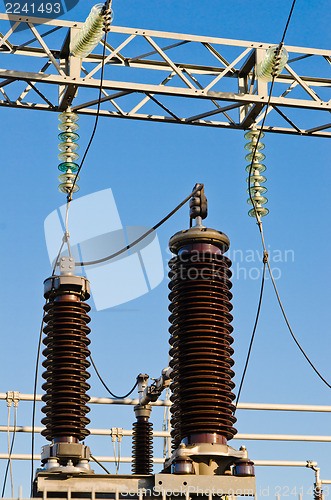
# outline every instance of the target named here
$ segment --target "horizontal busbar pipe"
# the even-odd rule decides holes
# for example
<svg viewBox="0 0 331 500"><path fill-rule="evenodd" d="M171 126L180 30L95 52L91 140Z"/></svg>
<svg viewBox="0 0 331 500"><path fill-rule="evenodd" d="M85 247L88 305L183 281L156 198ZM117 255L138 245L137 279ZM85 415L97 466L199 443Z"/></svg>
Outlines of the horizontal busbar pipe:
<svg viewBox="0 0 331 500"><path fill-rule="evenodd" d="M307 435L289 435L267 434L242 434L238 433L233 439L246 440L255 440L278 441L289 441L312 442L331 442L331 436ZM108 429L89 429L90 435L111 436L112 434L112 428ZM20 433L32 433L32 427L26 426L17 426L15 432ZM165 438L170 436L170 432L166 431L153 431L153 436ZM130 430L119 429L122 436L132 437L134 431ZM44 429L44 427L34 427L34 433L41 433ZM0 432L8 432L8 426L0 426ZM9 432L14 432L14 426L9 426ZM116 435L117 428L116 429L115 434Z"/></svg>
<svg viewBox="0 0 331 500"><path fill-rule="evenodd" d="M310 405L288 404L251 403L238 403L238 409L249 410L260 410L283 411L293 411L316 412L331 412L331 406L321 405ZM91 397L88 404L107 404L130 405L138 405L140 400L127 398L125 399L116 399L95 397ZM159 400L149 403L154 406L171 406L172 404L170 401ZM33 394L21 394L20 392L19 397L20 401L33 401L34 398ZM0 400L7 400L7 393L0 393ZM36 401L41 401L42 395L36 395Z"/></svg>
<svg viewBox="0 0 331 500"><path fill-rule="evenodd" d="M317 462L307 461L293 461L259 460L254 461L254 465L259 466L275 466L298 467L308 467L308 463L313 466L317 466ZM12 460L31 460L31 454L12 454L11 457ZM119 461L113 457L107 456L99 456L94 458L100 462L105 462L112 463ZM120 463L132 463L132 458L130 457L120 457ZM160 464L164 464L164 458L153 458L153 463ZM6 454L0 454L0 460L3 459L8 460L9 455L5 453ZM41 460L41 455L34 455L34 460Z"/></svg>

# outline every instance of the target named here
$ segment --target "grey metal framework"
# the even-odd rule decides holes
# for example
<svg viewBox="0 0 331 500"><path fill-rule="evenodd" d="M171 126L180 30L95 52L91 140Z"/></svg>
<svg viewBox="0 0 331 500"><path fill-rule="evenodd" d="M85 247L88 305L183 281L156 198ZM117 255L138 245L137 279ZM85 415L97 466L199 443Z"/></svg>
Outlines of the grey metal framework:
<svg viewBox="0 0 331 500"><path fill-rule="evenodd" d="M138 29L113 26L109 34L106 53L101 116L234 129L248 129L255 123L258 127L264 116L268 94L268 84L256 78L255 67L272 44ZM87 115L95 115L102 60L102 41L98 53L94 53L82 60L71 56L69 50L70 40L77 32L83 23L0 14L0 49L3 65L10 69L0 69L0 106L38 110L59 111L71 106L74 111ZM286 46L291 57L283 72L276 80L265 130L269 132L322 137L331 137L330 67L331 63L331 50ZM18 33L17 29L22 22L28 30ZM14 42L25 37L23 43ZM55 95L54 86L59 90ZM22 66L30 71L22 71Z"/></svg>

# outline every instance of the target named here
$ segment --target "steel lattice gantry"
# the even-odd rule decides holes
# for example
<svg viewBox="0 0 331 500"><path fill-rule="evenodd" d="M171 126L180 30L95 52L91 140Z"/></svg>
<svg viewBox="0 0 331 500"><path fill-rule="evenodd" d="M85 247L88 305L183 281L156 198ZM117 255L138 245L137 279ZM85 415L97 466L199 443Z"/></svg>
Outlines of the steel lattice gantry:
<svg viewBox="0 0 331 500"><path fill-rule="evenodd" d="M255 68L271 44L119 27L113 26L108 36L101 116L236 129L246 129L262 121L268 98L268 84L255 78ZM69 50L70 40L77 32L83 23L0 14L0 40L1 61L0 78L1 106L28 109L59 111L71 106L79 114L96 115L96 90L100 85L100 73L102 62L102 41L99 51L82 60L71 56ZM270 114L265 130L270 132L323 137L331 137L330 67L331 63L331 50L286 46L290 59L283 72L276 80L269 110Z"/></svg>

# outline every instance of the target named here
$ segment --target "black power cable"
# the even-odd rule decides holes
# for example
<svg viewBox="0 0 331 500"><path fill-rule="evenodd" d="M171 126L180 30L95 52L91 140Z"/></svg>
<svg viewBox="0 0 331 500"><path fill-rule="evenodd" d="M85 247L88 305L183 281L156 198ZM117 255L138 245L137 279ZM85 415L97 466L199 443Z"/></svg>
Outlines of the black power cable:
<svg viewBox="0 0 331 500"><path fill-rule="evenodd" d="M250 357L254 339L258 323L262 302L264 288L265 278L265 274L267 261L264 259L263 271L261 285L259 301L254 326L250 342L248 351L244 368L240 383L238 392L237 397L235 403L235 412L237 409L238 405L246 373Z"/></svg>
<svg viewBox="0 0 331 500"><path fill-rule="evenodd" d="M250 357L254 339L259 319L263 295L264 288L266 264L271 272L263 235L262 223L259 215L256 209L256 206L252 196L251 180L254 158L257 151L258 145L261 138L265 122L270 104L276 75L276 71L273 70L270 90L265 112L254 149L252 154L252 158L249 171L248 182L248 187L249 197L254 210L255 216L261 235L264 253L263 262L264 263L260 293L259 301L254 325L251 337L248 351L243 372L240 383L238 393L235 404L235 412L237 408L247 369ZM275 53L275 61L274 66L276 65L282 49L285 37L292 15L296 0L293 0L290 11L282 37L281 41Z"/></svg>
<svg viewBox="0 0 331 500"><path fill-rule="evenodd" d="M2 491L1 498L4 498L8 474L10 466L11 457L13 450L15 440L17 424L17 407L15 407L15 414L14 429L11 444L9 452L9 456L6 467L3 485Z"/></svg>
<svg viewBox="0 0 331 500"><path fill-rule="evenodd" d="M137 381L129 392L123 396L117 396L111 391L110 390L102 378L99 372L96 367L91 355L89 356L94 369L100 381L107 391L113 398L118 399L124 399L131 395L137 386L138 385L138 381Z"/></svg>
<svg viewBox="0 0 331 500"><path fill-rule="evenodd" d="M280 298L274 278L271 269L269 262L267 262L268 267L270 275L279 305L283 315L284 319L292 337L297 346L300 350L303 355L312 368L321 380L331 389L331 384L326 381L326 380L321 374L309 358L295 336L289 322L283 306Z"/></svg>
<svg viewBox="0 0 331 500"><path fill-rule="evenodd" d="M78 262L74 264L77 266L83 266L99 264L115 258L139 243L147 237L154 231L162 225L170 218L185 204L190 200L190 198L203 188L204 184L197 184L194 190L176 207L171 212L155 225L141 236L130 244L116 252L108 256L94 261L86 262Z"/></svg>
<svg viewBox="0 0 331 500"><path fill-rule="evenodd" d="M97 128L100 115L101 102L103 86L104 75L105 63L105 58L107 38L107 31L105 31L104 42L101 71L100 84L97 111L94 127L88 145L86 149L79 167L76 173L73 184L67 196L68 203L72 202L72 196L79 174L83 166L88 153L93 141Z"/></svg>
<svg viewBox="0 0 331 500"><path fill-rule="evenodd" d="M37 388L38 378L39 364L41 348L42 341L42 337L44 324L45 310L44 310L39 336L38 343L36 363L35 369L34 386L33 398L32 419L32 424L31 447L31 497L33 497L33 491L34 469L34 446L35 442L34 435L35 425L36 403ZM49 302L46 300L45 305Z"/></svg>
<svg viewBox="0 0 331 500"><path fill-rule="evenodd" d="M331 389L331 384L326 381L326 380L312 362L304 350L295 336L289 322L280 298L276 284L273 276L265 246L262 223L251 194L251 177L254 157L257 150L257 147L262 134L263 129L271 99L276 74L274 70L270 90L268 101L265 113L254 150L252 157L252 161L250 166L248 182L249 182L249 196L254 208L255 215L261 236L264 252L264 258L266 261L277 299L285 321L291 335L294 341L307 361L321 380ZM275 54L276 58L275 63L277 62L277 58L281 52L286 34L293 12L296 0L293 0L289 15L287 21L281 41ZM254 337L255 331L255 326L252 336L252 338Z"/></svg>

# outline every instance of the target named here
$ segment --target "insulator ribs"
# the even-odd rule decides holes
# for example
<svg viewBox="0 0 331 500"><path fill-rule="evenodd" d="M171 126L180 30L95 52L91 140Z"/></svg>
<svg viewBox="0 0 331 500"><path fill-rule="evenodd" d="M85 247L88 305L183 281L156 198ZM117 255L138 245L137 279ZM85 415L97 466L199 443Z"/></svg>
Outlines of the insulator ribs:
<svg viewBox="0 0 331 500"><path fill-rule="evenodd" d="M153 427L151 422L149 422L147 417L138 417L136 422L133 425L133 439L132 456L133 460L132 465L132 474L145 475L152 474L153 470Z"/></svg>
<svg viewBox="0 0 331 500"><path fill-rule="evenodd" d="M233 415L234 407L232 403L235 397L232 391L234 387L232 367L234 363L231 357L233 353L232 344L231 308L231 261L219 253L196 251L190 249L171 259L169 276L171 280L169 287L171 291L169 297L171 301L169 308L171 315L169 319L172 324L170 328L171 337L170 342L171 347L170 354L173 358L170 364L173 368L172 398L173 404L171 409L173 446L177 448L183 439L190 440L190 436L205 434L216 434L230 440L237 431L232 427L236 420Z"/></svg>
<svg viewBox="0 0 331 500"><path fill-rule="evenodd" d="M41 433L49 440L65 438L70 437L77 441L84 439L90 432L85 428L90 421L84 416L90 411L86 404L90 397L85 393L90 387L86 381L90 376L86 369L91 365L86 359L90 353L87 347L90 343L87 337L91 330L86 326L90 319L87 314L91 307L80 300L79 296L72 294L62 294L53 299L44 307L46 314L44 319L47 325L44 329L45 337L42 343L47 347L42 353L47 357L43 364L46 369L42 377L47 380L42 387L47 393L41 398L46 404L42 410L47 416L41 421L47 428Z"/></svg>

